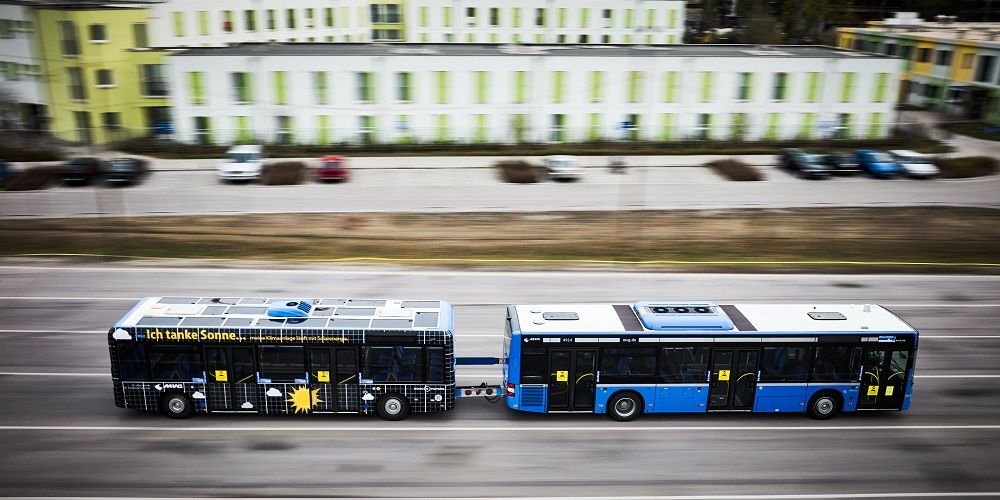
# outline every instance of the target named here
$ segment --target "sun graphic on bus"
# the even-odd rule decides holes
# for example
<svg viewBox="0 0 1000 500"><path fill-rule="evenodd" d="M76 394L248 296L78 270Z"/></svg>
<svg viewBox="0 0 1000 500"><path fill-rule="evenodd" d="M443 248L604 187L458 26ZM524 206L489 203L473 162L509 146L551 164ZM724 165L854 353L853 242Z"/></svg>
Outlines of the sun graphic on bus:
<svg viewBox="0 0 1000 500"><path fill-rule="evenodd" d="M295 413L304 412L308 412L313 406L315 404L325 402L318 398L319 389L314 389L311 391L303 386L292 389L288 394L290 397L286 401L291 403Z"/></svg>

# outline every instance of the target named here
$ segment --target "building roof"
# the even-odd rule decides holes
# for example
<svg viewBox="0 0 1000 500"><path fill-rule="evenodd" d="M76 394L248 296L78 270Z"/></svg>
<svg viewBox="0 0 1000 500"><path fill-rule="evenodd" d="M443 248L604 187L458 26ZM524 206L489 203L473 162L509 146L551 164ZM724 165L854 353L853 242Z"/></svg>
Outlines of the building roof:
<svg viewBox="0 0 1000 500"><path fill-rule="evenodd" d="M861 28L839 28L842 32L902 38L910 38L931 39L939 41L953 41L958 42L973 41L980 45L995 46L1000 47L1000 23L958 23L950 24L926 23L922 24L904 27L872 26Z"/></svg>
<svg viewBox="0 0 1000 500"><path fill-rule="evenodd" d="M0 4L19 5L29 7L48 9L86 10L103 9L113 9L146 8L152 4L162 3L165 0L77 0L73 1L61 0L0 0Z"/></svg>
<svg viewBox="0 0 1000 500"><path fill-rule="evenodd" d="M914 333L914 329L891 312L881 306L870 304L738 304L718 306L713 303L658 303L642 302L632 305L586 304L514 305L522 334L588 334L626 332L627 336L648 333L660 335L672 332L730 335L746 331L766 333L815 333L868 332ZM651 329L648 325L657 320L664 328ZM655 314L648 308L661 304L665 306ZM678 305L686 311L677 314Z"/></svg>
<svg viewBox="0 0 1000 500"><path fill-rule="evenodd" d="M271 328L346 329L417 330L440 329L450 330L452 326L452 307L446 302L434 300L401 300L379 299L313 298L263 297L146 297L138 303L115 324L114 328L145 327L172 328ZM297 308L305 313L294 317L283 314L288 312L287 303L299 304L302 300L309 305Z"/></svg>
<svg viewBox="0 0 1000 500"><path fill-rule="evenodd" d="M778 45L774 46L744 45L710 45L696 44L674 45L648 45L524 44L520 45L451 43L433 44L399 43L246 43L224 47L202 47L178 50L173 56L283 56L360 56L371 57L396 55L493 56L532 56L545 55L575 57L742 57L795 58L893 58L885 55L856 52L827 46Z"/></svg>

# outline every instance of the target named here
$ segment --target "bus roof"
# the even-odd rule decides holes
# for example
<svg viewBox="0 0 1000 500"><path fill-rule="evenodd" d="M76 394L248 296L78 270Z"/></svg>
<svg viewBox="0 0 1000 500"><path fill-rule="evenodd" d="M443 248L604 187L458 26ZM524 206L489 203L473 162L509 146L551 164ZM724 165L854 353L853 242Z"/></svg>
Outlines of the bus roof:
<svg viewBox="0 0 1000 500"><path fill-rule="evenodd" d="M878 332L916 333L913 328L884 307L872 304L742 304L720 305L710 302L638 302L632 305L596 304L563 304L513 305L520 333L527 334L627 333L633 335L645 333L683 332L742 333L749 332L772 333L849 333Z"/></svg>
<svg viewBox="0 0 1000 500"><path fill-rule="evenodd" d="M431 300L355 299L337 298L308 299L279 297L270 298L252 297L189 297L147 297L141 300L115 324L114 328L142 327L255 328L300 328L346 330L376 329L381 330L452 330L452 306L445 301Z"/></svg>

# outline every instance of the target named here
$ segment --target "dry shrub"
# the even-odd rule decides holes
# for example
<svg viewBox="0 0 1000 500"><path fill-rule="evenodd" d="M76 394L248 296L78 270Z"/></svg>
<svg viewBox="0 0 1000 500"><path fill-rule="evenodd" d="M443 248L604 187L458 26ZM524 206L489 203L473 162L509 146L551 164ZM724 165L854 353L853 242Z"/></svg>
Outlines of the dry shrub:
<svg viewBox="0 0 1000 500"><path fill-rule="evenodd" d="M980 156L975 156L971 157L945 158L935 158L934 163L941 170L940 178L963 178L980 177L995 174L998 170L998 161L992 157Z"/></svg>
<svg viewBox="0 0 1000 500"><path fill-rule="evenodd" d="M279 162L265 164L262 170L261 177L261 183L265 185L293 185L301 182L307 168L305 164L301 162Z"/></svg>
<svg viewBox="0 0 1000 500"><path fill-rule="evenodd" d="M730 159L724 159L707 162L703 166L711 169L720 175L732 181L759 181L763 180L763 174L754 167L738 160Z"/></svg>
<svg viewBox="0 0 1000 500"><path fill-rule="evenodd" d="M535 183L539 182L540 178L537 167L526 161L520 160L504 160L493 164L498 168L500 176L503 181L510 183Z"/></svg>
<svg viewBox="0 0 1000 500"><path fill-rule="evenodd" d="M39 190L45 188L58 179L59 175L60 167L56 165L51 165L47 166L35 166L19 171L14 171L9 173L9 177L3 184L3 189L10 191L18 191Z"/></svg>

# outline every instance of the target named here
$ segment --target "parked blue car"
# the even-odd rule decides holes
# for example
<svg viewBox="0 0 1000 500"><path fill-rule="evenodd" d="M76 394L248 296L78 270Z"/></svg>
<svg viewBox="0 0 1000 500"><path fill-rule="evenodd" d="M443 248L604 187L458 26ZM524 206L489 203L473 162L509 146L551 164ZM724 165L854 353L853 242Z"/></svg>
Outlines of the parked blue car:
<svg viewBox="0 0 1000 500"><path fill-rule="evenodd" d="M873 176L888 178L897 175L900 171L900 166L892 156L885 152L873 150L858 150L856 154L858 166L864 171Z"/></svg>

